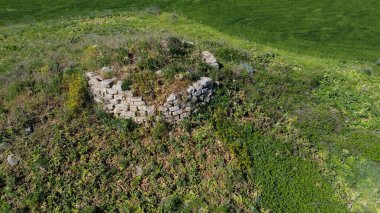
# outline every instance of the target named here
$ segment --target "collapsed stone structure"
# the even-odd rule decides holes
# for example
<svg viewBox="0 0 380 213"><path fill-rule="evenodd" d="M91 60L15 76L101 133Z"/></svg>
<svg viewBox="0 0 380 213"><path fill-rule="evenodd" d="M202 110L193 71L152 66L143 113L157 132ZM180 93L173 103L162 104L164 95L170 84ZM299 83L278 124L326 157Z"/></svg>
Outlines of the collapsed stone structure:
<svg viewBox="0 0 380 213"><path fill-rule="evenodd" d="M137 123L144 123L157 116L162 116L167 122L177 122L189 116L193 113L197 111L200 106L204 106L210 101L214 91L214 83L210 78L204 77L190 85L186 91L181 91L177 93L170 94L164 103L160 106L149 105L143 98L134 96L132 90L122 91L122 81L118 81L114 78L110 79L104 79L100 76L90 71L87 75L91 93L95 101L103 106L106 111L117 117L134 120Z"/></svg>
<svg viewBox="0 0 380 213"><path fill-rule="evenodd" d="M165 102L160 106L150 105L141 97L134 96L132 90L122 91L122 81L117 80L116 78L104 79L93 72L86 73L91 93L95 101L103 106L106 111L120 118L131 119L140 124L145 123L156 116L160 116L169 122L175 123L189 116L193 113L197 112L200 107L206 105L211 99L214 92L214 83L209 77L202 77L197 81L192 83L186 90L175 93L169 94ZM215 57L209 51L203 51L202 56L203 60L211 66L219 70L219 65ZM114 70L106 67L101 70L104 72L111 72Z"/></svg>

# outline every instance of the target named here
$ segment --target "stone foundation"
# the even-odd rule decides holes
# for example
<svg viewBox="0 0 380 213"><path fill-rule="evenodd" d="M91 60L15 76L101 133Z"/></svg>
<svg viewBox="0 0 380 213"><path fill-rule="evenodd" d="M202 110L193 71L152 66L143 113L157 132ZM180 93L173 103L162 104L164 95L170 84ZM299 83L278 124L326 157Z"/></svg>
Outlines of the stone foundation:
<svg viewBox="0 0 380 213"><path fill-rule="evenodd" d="M141 97L137 97L133 95L132 91L122 91L121 86L123 81L118 81L114 78L110 79L104 79L92 72L86 74L90 88L91 93L95 101L103 106L106 112L110 113L119 118L131 119L140 124L145 123L151 119L153 119L157 116L161 116L168 122L174 123L186 118L197 111L200 107L206 105L211 99L214 92L214 83L210 78L204 77L190 85L186 91L170 94L162 105L157 107L149 104Z"/></svg>

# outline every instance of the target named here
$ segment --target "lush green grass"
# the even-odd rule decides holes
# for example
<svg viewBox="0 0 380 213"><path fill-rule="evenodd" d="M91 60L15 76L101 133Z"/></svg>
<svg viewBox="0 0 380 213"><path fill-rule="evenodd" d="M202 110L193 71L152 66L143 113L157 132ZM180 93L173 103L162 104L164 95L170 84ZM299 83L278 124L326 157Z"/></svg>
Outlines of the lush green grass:
<svg viewBox="0 0 380 213"><path fill-rule="evenodd" d="M12 144L3 154L12 152L21 155L22 163L14 168L9 167L2 156L0 180L1 205L4 211L12 209L35 210L101 209L111 210L135 207L145 210L156 209L170 210L191 208L217 210L270 210L277 212L300 210L305 211L340 212L349 210L375 213L379 209L377 192L380 181L378 170L380 144L379 127L379 68L371 65L322 59L271 49L212 28L170 13L158 14L136 14L122 13L114 16L54 20L38 23L10 25L1 27L0 85L4 85L0 90L0 141ZM80 81L68 82L64 79L75 79L88 70L99 68L104 64L109 49L128 48L137 41L142 41L168 34L179 36L196 43L197 48L213 52L225 67L219 72L208 70L206 74L223 83L212 105L177 128L168 128L159 122L153 129L137 128L129 122L112 119L96 109L95 105L85 99ZM40 20L63 14L59 7L55 12L41 13ZM254 68L254 75L248 75L245 64ZM142 167L143 176L136 175L136 165ZM28 135L24 129L32 124L33 133ZM76 111L67 113L74 102ZM88 49L93 49L97 45L95 55ZM66 67L75 72L63 72Z"/></svg>
<svg viewBox="0 0 380 213"><path fill-rule="evenodd" d="M375 0L364 1L344 0L330 1L326 0L318 1L309 0L299 1L290 0L270 1L261 0L253 1L248 0L232 1L228 0L190 1L148 1L144 0L138 1L129 0L125 1L118 0L104 1L79 1L69 0L47 3L41 0L25 1L26 0L10 1L1 0L0 23L17 22L23 22L33 20L45 20L49 18L70 17L68 16L96 14L100 12L112 13L118 11L148 8L155 11L154 7L170 12L174 12L213 27L223 32L246 39L282 49L289 50L302 54L306 53L322 57L338 58L342 60L354 59L375 62L380 56L379 39L380 29L379 14L380 2Z"/></svg>

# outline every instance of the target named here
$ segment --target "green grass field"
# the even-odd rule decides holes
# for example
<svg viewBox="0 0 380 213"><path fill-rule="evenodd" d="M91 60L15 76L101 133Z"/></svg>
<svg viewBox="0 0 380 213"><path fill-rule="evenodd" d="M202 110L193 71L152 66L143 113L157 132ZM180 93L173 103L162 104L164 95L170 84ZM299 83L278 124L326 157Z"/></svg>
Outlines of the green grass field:
<svg viewBox="0 0 380 213"><path fill-rule="evenodd" d="M118 0L104 1L77 1L69 0L46 4L46 1L37 0L29 1L7 1L1 0L0 23L19 22L34 20L43 20L54 18L93 14L97 12L109 12L135 10L156 7L168 12L176 12L180 14L226 33L276 48L293 51L300 54L310 54L322 57L330 57L345 60L349 59L375 62L380 56L380 40L379 36L380 32L380 14L376 11L380 10L380 2L375 0L363 1L344 0L330 1L314 1L310 0L298 1L291 0L271 1L258 0L254 1L247 0L233 1L226 0L192 1L148 1L144 0L138 1L122 1Z"/></svg>
<svg viewBox="0 0 380 213"><path fill-rule="evenodd" d="M0 147L0 212L36 211L41 212L64 212L76 210L85 212L114 211L148 212L152 211L269 212L379 212L380 168L380 67L375 65L379 27L376 1L360 2L346 2L278 1L272 4L266 1L170 1L107 1L80 1L69 0L57 3L0 0L0 145L8 144ZM171 36L194 42L196 50L210 50L224 66L219 72L208 68L203 74L222 82L211 104L189 119L174 127L159 122L151 129L108 116L87 98L83 73L112 65L123 67L128 65L119 59L137 43L161 39ZM13 168L6 163L6 156L11 153L19 155L22 161ZM146 46L141 46L141 51L154 58L156 54ZM253 66L253 75L248 75L242 64Z"/></svg>

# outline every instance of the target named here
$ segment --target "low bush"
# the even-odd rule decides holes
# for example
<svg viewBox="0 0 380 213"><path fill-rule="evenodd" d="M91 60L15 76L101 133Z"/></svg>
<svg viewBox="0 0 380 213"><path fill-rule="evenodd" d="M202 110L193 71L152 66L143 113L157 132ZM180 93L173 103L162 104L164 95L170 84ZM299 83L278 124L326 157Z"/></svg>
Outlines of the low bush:
<svg viewBox="0 0 380 213"><path fill-rule="evenodd" d="M158 93L160 89L159 86L157 79L157 75L153 72L147 71L142 71L144 72L139 72L134 74L132 78L133 83L131 87L133 91L136 95L144 97L147 101L152 101L157 97L157 93Z"/></svg>
<svg viewBox="0 0 380 213"><path fill-rule="evenodd" d="M122 85L121 87L122 91L126 91L131 89L131 84L132 86L133 81L129 79L126 79L122 81Z"/></svg>
<svg viewBox="0 0 380 213"><path fill-rule="evenodd" d="M72 114L80 111L82 107L84 107L86 103L88 100L87 81L83 74L77 70L72 70L72 71L65 73L63 77L63 81L67 91L65 105L67 110L69 114Z"/></svg>
<svg viewBox="0 0 380 213"><path fill-rule="evenodd" d="M151 130L151 137L155 140L159 141L165 139L169 138L168 137L169 132L170 128L169 129L170 125L169 124L163 121L159 121L155 123L152 129Z"/></svg>

